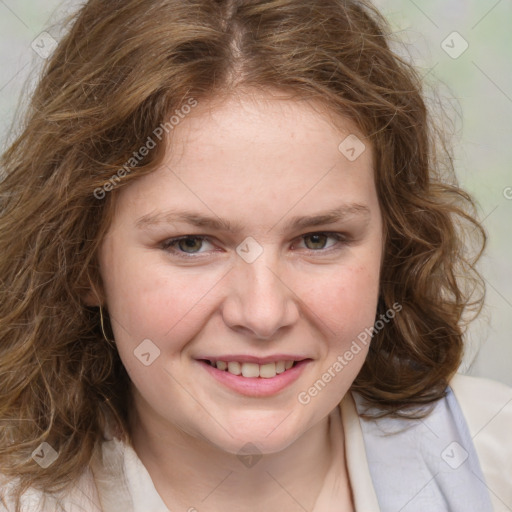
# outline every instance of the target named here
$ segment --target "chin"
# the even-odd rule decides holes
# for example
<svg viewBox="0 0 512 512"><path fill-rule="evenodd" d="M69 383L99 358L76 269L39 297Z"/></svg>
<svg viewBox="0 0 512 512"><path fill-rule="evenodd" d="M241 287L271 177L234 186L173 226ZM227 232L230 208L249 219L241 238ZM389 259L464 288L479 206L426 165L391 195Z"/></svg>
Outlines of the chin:
<svg viewBox="0 0 512 512"><path fill-rule="evenodd" d="M211 431L205 437L218 448L228 453L237 455L249 453L254 450L254 454L268 454L277 453L285 449L303 434L305 429L298 429L296 424L286 423L290 420L290 416L283 421L283 414L278 419L274 418L270 421L253 420L250 425L240 425L237 427L232 424L225 430L220 427L217 431L218 436L213 437Z"/></svg>

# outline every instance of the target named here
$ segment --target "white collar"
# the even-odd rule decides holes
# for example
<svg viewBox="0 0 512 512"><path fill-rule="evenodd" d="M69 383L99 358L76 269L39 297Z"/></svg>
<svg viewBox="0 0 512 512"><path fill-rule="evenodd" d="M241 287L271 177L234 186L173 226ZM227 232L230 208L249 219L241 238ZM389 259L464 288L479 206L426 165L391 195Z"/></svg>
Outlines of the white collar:
<svg viewBox="0 0 512 512"><path fill-rule="evenodd" d="M170 512L159 495L147 470L131 446L114 437L110 440L103 442L101 454L97 452L91 464L92 469L96 482L103 512ZM342 448L343 438L349 476L356 510L379 511L377 500L364 454L364 442L357 412L351 395L347 394L341 404L330 415L330 433L333 451L338 453ZM317 499L313 512L329 512L335 509L337 501L337 492L340 486L339 476L343 458L335 458Z"/></svg>

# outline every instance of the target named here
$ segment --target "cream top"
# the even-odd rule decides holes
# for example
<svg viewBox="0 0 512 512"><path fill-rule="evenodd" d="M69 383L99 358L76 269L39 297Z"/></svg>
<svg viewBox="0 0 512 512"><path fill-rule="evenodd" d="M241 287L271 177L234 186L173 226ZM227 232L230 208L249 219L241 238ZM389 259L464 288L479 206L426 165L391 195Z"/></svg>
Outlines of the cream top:
<svg viewBox="0 0 512 512"><path fill-rule="evenodd" d="M87 470L73 488L60 498L46 497L34 490L27 491L23 500L23 512L115 512L170 512L156 490L149 474L133 449L114 438L105 442ZM484 379L455 375L450 384L467 424L485 480L482 484L488 488L494 512L510 512L512 506L512 389L504 385ZM345 448L346 463L356 512L381 512L368 464L361 422L352 395L348 393L343 401L330 415L330 434L334 450L338 452ZM342 458L335 458L312 512L331 512L337 509L337 499L342 469ZM12 504L6 509L0 505L0 511L14 512Z"/></svg>

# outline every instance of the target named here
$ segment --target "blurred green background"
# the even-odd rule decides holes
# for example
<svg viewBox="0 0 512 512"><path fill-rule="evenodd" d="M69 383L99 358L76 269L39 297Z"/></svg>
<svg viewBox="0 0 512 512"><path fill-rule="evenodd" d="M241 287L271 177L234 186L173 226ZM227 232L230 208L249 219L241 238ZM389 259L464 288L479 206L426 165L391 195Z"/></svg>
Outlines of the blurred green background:
<svg viewBox="0 0 512 512"><path fill-rule="evenodd" d="M425 3L418 0L375 0L376 4L390 22L394 33L403 42L396 45L396 51L409 57L420 70L428 86L433 87L451 109L455 125L455 163L460 183L475 197L479 205L481 218L489 235L488 249L480 267L487 283L487 305L479 320L473 323L467 337L466 355L461 370L471 374L491 378L512 385L512 122L512 0L431 0ZM61 34L54 24L65 14L74 10L82 2L54 0L0 0L0 111L1 115L0 134L4 148L7 139L14 134L11 125L23 83L33 84L43 58L32 49L45 30L57 41Z"/></svg>

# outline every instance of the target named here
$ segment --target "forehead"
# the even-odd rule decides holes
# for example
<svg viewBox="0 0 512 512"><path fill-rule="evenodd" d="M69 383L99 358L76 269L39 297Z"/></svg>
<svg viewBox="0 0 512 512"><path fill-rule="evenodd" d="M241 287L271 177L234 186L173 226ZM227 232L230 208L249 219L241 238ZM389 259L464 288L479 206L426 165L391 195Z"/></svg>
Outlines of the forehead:
<svg viewBox="0 0 512 512"><path fill-rule="evenodd" d="M290 212L296 214L320 205L327 209L337 208L344 203L368 204L371 209L376 204L371 147L350 120L338 119L335 126L322 104L255 94L201 103L175 127L168 143L166 157L158 170L134 182L121 193L121 200L129 201L133 211L140 215L166 208L194 208L220 216L242 218L242 222L258 220L272 222ZM356 151L351 153L346 153L347 147ZM260 216L255 220L254 212Z"/></svg>
<svg viewBox="0 0 512 512"><path fill-rule="evenodd" d="M208 101L201 101L195 109L185 116L173 132L169 145L169 151L172 155L172 163L177 164L179 157L187 150L189 162L195 155L199 159L209 156L233 158L238 157L244 160L245 168L249 163L244 159L244 155L257 153L258 160L264 160L266 154L271 158L282 157L287 161L295 159L301 161L305 154L309 159L317 157L341 156L338 147L342 137L352 134L361 140L365 138L350 119L334 115L331 108L317 100L293 99L285 95L252 91L248 93L216 98Z"/></svg>

